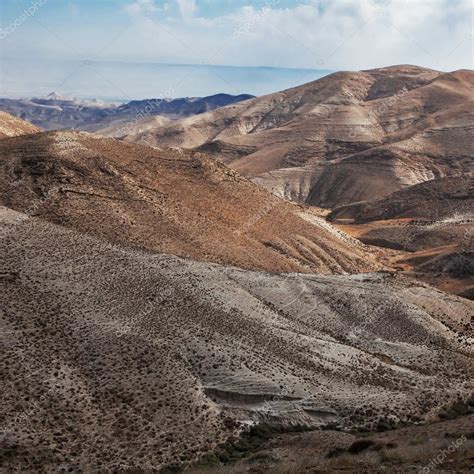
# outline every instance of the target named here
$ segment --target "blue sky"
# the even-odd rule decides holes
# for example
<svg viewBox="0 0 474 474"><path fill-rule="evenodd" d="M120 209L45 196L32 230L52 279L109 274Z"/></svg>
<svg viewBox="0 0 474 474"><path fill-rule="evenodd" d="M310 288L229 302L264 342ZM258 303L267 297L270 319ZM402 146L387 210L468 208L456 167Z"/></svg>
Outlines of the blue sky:
<svg viewBox="0 0 474 474"><path fill-rule="evenodd" d="M473 31L471 0L199 0L2 0L0 26L7 29L34 1L46 3L0 42L1 54L6 57L52 57L64 59L84 57L119 60L182 63L205 63L234 65L342 69L358 69L398 63L412 63L443 69L471 68Z"/></svg>
<svg viewBox="0 0 474 474"><path fill-rule="evenodd" d="M473 6L470 0L183 0L0 0L0 59L35 60L113 61L182 64L203 64L337 70L359 70L395 64L410 63L441 70L473 68ZM26 18L21 13L32 7L35 12Z"/></svg>

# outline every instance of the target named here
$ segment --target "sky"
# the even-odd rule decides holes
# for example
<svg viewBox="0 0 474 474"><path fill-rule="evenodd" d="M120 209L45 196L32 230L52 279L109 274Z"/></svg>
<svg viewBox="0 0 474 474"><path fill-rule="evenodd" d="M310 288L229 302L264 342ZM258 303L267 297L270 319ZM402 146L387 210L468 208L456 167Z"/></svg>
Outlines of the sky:
<svg viewBox="0 0 474 474"><path fill-rule="evenodd" d="M1 77L11 85L16 80L24 82L26 89L33 61L52 62L65 61L88 65L105 62L209 65L334 71L367 69L396 64L414 64L446 71L473 67L473 1L467 0L187 0L0 0L0 58L4 69L10 69L22 78L3 72ZM8 67L7 61L25 62L25 74L21 75L21 68ZM210 87L225 89L217 80ZM250 80L245 92L254 93ZM191 80L186 91L194 92ZM10 89L4 86L3 95ZM242 89L238 83L234 90ZM255 90L259 89L256 78Z"/></svg>

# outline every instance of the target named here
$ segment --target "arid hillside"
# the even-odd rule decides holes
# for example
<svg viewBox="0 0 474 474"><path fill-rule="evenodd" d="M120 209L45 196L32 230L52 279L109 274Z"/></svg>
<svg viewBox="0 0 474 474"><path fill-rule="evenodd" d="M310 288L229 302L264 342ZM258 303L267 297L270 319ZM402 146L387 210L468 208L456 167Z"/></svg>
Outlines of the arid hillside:
<svg viewBox="0 0 474 474"><path fill-rule="evenodd" d="M456 221L474 219L474 175L469 176L463 176L447 177L428 181L409 187L378 200L360 202L336 208L327 216L330 221L347 219L356 223L360 223L390 219L415 218L432 221L442 219Z"/></svg>
<svg viewBox="0 0 474 474"><path fill-rule="evenodd" d="M235 454L233 460L223 465L217 461L232 453L231 449L223 450L213 457L206 457L198 466L194 466L189 472L193 474L243 474L251 472L284 474L305 472L313 474L337 472L366 473L394 472L399 473L426 473L431 472L468 473L472 471L472 455L474 448L474 414L462 416L454 414L453 419L444 419L428 425L407 427L381 432L347 433L333 430L293 433L284 433L268 428L254 431L260 436L252 449L251 443L256 437L249 434L242 443L235 443L236 448L242 448L246 443L251 446L242 460ZM474 397L466 407L474 412ZM457 409L463 404L457 404Z"/></svg>
<svg viewBox="0 0 474 474"><path fill-rule="evenodd" d="M400 254L392 258L388 265L415 272L416 276L446 291L454 292L474 300L474 180L472 176L460 176L435 179L406 188L379 200L361 202L339 207L327 215L328 220L336 224L344 231L358 238L365 244L399 250Z"/></svg>
<svg viewBox="0 0 474 474"><path fill-rule="evenodd" d="M474 303L439 291L412 279L382 273L376 274L325 276L255 272L147 252L113 244L3 207L1 211L2 255L1 290L4 300L0 322L3 341L0 365L4 387L0 410L2 471L155 471L169 464L190 464L242 429L239 423L262 422L282 426L301 424L314 428L368 429L435 420L441 408L471 396L472 334L469 323L474 309Z"/></svg>
<svg viewBox="0 0 474 474"><path fill-rule="evenodd" d="M127 140L162 146L175 146L200 150L223 162L276 195L301 203L330 209L329 220L337 223L340 229L368 245L397 250L384 262L399 269L414 271L427 281L445 290L471 297L474 287L473 256L474 96L474 72L466 70L445 73L413 66L395 66L368 71L336 73L302 86L230 106L216 111L129 135Z"/></svg>
<svg viewBox="0 0 474 474"><path fill-rule="evenodd" d="M39 128L23 120L17 118L7 113L0 111L0 139L22 135L27 134L39 132L40 130Z"/></svg>
<svg viewBox="0 0 474 474"><path fill-rule="evenodd" d="M2 205L114 242L142 249L254 269L327 273L356 273L382 268L361 242L339 231L312 212L277 198L227 167L198 152L163 150L96 136L81 132L50 132L4 140L0 142Z"/></svg>
<svg viewBox="0 0 474 474"><path fill-rule="evenodd" d="M302 86L255 99L128 136L128 140L164 146L195 148L209 153L278 195L295 201L331 208L355 202L382 198L411 185L446 176L457 176L472 172L474 152L472 145L474 98L474 72L467 70L445 73L413 66L395 66L359 72L339 72Z"/></svg>
<svg viewBox="0 0 474 474"><path fill-rule="evenodd" d="M74 131L40 132L30 125L0 113L0 295L0 377L3 383L0 410L0 472L7 472L246 472L420 472L448 444L462 437L455 464L447 457L435 468L467 472L472 463L474 400L473 370L474 314L473 71L446 73L410 66L398 66L369 71L337 73L306 85L172 123L162 118L146 117L125 140ZM103 134L122 135L124 121L144 105L135 100L121 120L104 123ZM201 111L199 103L191 100L188 105ZM217 95L214 104L230 98Z"/></svg>

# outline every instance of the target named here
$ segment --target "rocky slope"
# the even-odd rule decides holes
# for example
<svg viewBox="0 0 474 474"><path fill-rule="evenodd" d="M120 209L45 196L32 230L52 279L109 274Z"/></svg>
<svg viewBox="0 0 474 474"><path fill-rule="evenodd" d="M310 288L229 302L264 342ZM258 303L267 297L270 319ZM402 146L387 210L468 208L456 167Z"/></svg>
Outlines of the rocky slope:
<svg viewBox="0 0 474 474"><path fill-rule="evenodd" d="M328 220L340 224L340 228L358 238L364 243L398 250L402 253L394 257L390 264L403 269L416 272L416 276L444 290L453 292L473 299L474 283L474 181L472 176L460 176L436 179L406 188L379 200L361 202L339 207L329 213Z"/></svg>
<svg viewBox="0 0 474 474"><path fill-rule="evenodd" d="M394 424L435 419L441 406L469 396L472 389L469 373L472 368L469 321L474 309L473 302L439 292L413 280L379 273L353 276L326 276L260 273L192 261L125 247L4 208L1 213L3 310L1 318L2 352L0 363L4 388L0 410L2 470L156 470L172 463L190 463L239 430L239 422L265 421L279 425L298 424L374 429L380 422Z"/></svg>
<svg viewBox="0 0 474 474"><path fill-rule="evenodd" d="M407 187L384 198L378 200L364 201L336 208L328 216L328 220L333 221L337 220L341 221L349 220L355 223L360 223L390 219L412 218L428 221L445 220L446 222L453 221L466 221L474 218L474 170L472 175L466 175L430 180L413 186Z"/></svg>
<svg viewBox="0 0 474 474"><path fill-rule="evenodd" d="M118 243L145 249L254 269L327 273L361 272L381 268L371 253L358 241L339 231L316 215L293 204L284 202L226 167L200 153L157 149L91 135L84 132L48 132L0 142L2 205Z"/></svg>
<svg viewBox="0 0 474 474"><path fill-rule="evenodd" d="M130 141L144 141L161 146L176 146L212 152L214 156L278 195L297 201L329 208L364 200L380 199L408 186L444 176L458 176L473 171L473 150L472 146L474 91L474 72L466 70L445 73L413 66L395 66L359 72L339 72L302 86L248 101L150 130L129 134Z"/></svg>
<svg viewBox="0 0 474 474"><path fill-rule="evenodd" d="M7 113L0 111L0 139L38 132L40 131L39 128L23 120L21 120Z"/></svg>

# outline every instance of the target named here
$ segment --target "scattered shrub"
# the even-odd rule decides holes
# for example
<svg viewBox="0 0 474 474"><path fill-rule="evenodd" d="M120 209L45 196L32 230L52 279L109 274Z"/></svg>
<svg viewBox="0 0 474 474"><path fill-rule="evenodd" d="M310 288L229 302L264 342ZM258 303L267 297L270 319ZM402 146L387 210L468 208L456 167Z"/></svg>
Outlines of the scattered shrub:
<svg viewBox="0 0 474 474"><path fill-rule="evenodd" d="M373 440L367 439L362 439L354 441L347 450L349 453L353 454L357 454L363 451L367 450L367 449L375 444Z"/></svg>
<svg viewBox="0 0 474 474"><path fill-rule="evenodd" d="M334 458L339 456L345 453L347 451L343 448L337 447L332 449L327 453L326 457L329 458Z"/></svg>

